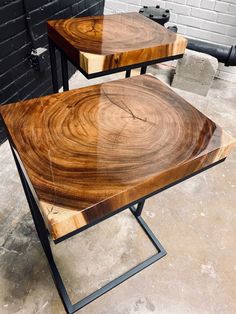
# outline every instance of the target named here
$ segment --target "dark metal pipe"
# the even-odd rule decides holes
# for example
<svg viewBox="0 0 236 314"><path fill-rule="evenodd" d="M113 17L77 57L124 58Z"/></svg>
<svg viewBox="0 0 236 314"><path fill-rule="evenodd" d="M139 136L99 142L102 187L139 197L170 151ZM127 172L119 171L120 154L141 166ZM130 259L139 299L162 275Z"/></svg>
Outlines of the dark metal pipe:
<svg viewBox="0 0 236 314"><path fill-rule="evenodd" d="M188 41L187 47L188 49L208 54L218 59L219 62L224 63L225 66L236 66L236 46L230 46L217 44L186 37ZM179 31L178 30L177 26L170 26L166 28L170 30L173 32L177 33Z"/></svg>
<svg viewBox="0 0 236 314"><path fill-rule="evenodd" d="M191 50L192 50L208 54L218 59L218 61L225 64L225 66L236 66L236 46L228 46L211 43L190 38L187 38L188 42L187 48Z"/></svg>
<svg viewBox="0 0 236 314"><path fill-rule="evenodd" d="M23 0L23 6L26 22L26 28L30 37L31 42L33 50L36 50L37 48L36 39L32 30L31 19L29 7L29 0Z"/></svg>
<svg viewBox="0 0 236 314"><path fill-rule="evenodd" d="M236 66L236 46L230 46L211 43L191 38L186 38L188 39L188 43L187 47L188 49L208 54L218 59L219 62L224 63L225 66ZM141 9L140 9L139 13L162 25L163 25L170 20L170 14L169 10L162 10L158 4L156 7L151 7L145 6ZM177 26L170 26L166 27L173 32L177 33L178 29Z"/></svg>

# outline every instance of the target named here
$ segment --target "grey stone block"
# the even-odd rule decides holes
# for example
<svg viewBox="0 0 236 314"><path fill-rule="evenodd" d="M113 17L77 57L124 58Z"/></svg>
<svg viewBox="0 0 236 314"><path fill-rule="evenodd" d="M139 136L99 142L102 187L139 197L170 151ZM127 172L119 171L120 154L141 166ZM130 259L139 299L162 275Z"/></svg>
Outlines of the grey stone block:
<svg viewBox="0 0 236 314"><path fill-rule="evenodd" d="M215 58L207 54L197 52L190 50L186 50L186 52L182 59L178 60L175 74L172 83L172 87L178 88L184 90L201 95L206 96L212 84L214 78L216 74L218 67L218 60Z"/></svg>

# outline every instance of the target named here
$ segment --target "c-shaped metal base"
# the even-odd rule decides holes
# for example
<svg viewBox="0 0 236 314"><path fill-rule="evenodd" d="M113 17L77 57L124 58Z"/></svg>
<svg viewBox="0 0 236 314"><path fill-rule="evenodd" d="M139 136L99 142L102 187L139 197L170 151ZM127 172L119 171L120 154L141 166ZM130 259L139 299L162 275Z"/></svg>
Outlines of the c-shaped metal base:
<svg viewBox="0 0 236 314"><path fill-rule="evenodd" d="M129 278L150 265L166 255L166 252L158 240L142 218L141 213L144 205L144 201L137 203L137 207L133 206L129 207L129 208L139 224L142 228L156 249L157 253L143 262L136 266L117 278L113 280L101 288L74 304L72 304L69 297L59 272L56 265L51 249L50 244L48 237L48 232L45 226L44 221L42 217L37 204L35 200L29 187L28 183L22 170L14 150L12 147L12 151L21 180L28 203L32 216L39 238L48 261L51 271L53 279L66 311L69 314L74 313L110 290L117 286Z"/></svg>

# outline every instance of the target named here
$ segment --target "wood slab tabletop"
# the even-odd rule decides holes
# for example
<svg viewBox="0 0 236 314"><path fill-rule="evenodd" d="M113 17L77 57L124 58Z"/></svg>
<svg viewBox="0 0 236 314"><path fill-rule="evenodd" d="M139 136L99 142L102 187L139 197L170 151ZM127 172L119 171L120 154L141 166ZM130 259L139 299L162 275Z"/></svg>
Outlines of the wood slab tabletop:
<svg viewBox="0 0 236 314"><path fill-rule="evenodd" d="M175 33L168 30L164 27L138 13L123 13L111 15L52 20L47 22L48 30L48 35L59 48L64 51L71 61L77 66L81 68L88 74L100 72L126 66L183 54L187 44L187 40L183 37Z"/></svg>
<svg viewBox="0 0 236 314"><path fill-rule="evenodd" d="M95 221L125 206L199 170L227 156L235 143L235 140L218 126L160 81L152 76L146 75L101 84L8 105L0 106L0 112L8 130L10 139L43 215L46 224L54 240Z"/></svg>

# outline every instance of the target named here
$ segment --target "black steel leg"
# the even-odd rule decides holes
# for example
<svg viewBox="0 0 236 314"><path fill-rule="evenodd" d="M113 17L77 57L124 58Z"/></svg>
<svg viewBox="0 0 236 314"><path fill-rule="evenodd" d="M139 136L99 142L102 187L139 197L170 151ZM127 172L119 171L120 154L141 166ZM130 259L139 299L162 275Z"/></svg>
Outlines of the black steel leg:
<svg viewBox="0 0 236 314"><path fill-rule="evenodd" d="M131 207L132 212L134 213L136 217L142 216L141 215L144 205L145 201L143 201L137 204L137 208Z"/></svg>
<svg viewBox="0 0 236 314"><path fill-rule="evenodd" d="M127 70L126 73L126 78L129 78L131 75L131 70Z"/></svg>
<svg viewBox="0 0 236 314"><path fill-rule="evenodd" d="M18 160L16 156L13 148L11 148L13 155L18 171L27 200L32 216L36 229L37 233L43 249L48 261L54 282L62 301L66 311L69 314L74 313L72 309L72 303L71 303L63 282L54 260L50 244L48 237L48 233L44 223L44 221L40 212L37 204L33 196L21 167Z"/></svg>
<svg viewBox="0 0 236 314"><path fill-rule="evenodd" d="M145 67L141 67L140 75L141 73L141 75L146 74L147 66L143 66Z"/></svg>
<svg viewBox="0 0 236 314"><path fill-rule="evenodd" d="M151 259L155 257L157 258L153 261L155 262L156 261L167 254L167 253L164 248L161 244L148 226L145 222L141 216L137 216L136 214L136 210L132 207L130 209L133 214L137 220L139 224L142 228L150 240L156 248L157 249L159 253L156 254L152 257L144 262L142 263L145 263L149 261ZM160 254L160 257L157 256ZM150 264L146 265L149 266Z"/></svg>
<svg viewBox="0 0 236 314"><path fill-rule="evenodd" d="M44 223L44 221L38 209L38 207L28 185L27 181L21 168L18 160L13 149L11 147L13 155L18 171L21 181L25 194L31 213L36 229L39 238L42 244L44 250L48 258L52 259L53 261L53 257L50 245L48 238L48 233Z"/></svg>
<svg viewBox="0 0 236 314"><path fill-rule="evenodd" d="M32 193L25 177L13 148L11 147L15 161L21 180L25 193L35 225L38 235L46 256L48 260L54 282L62 301L66 311L66 313L71 314L75 313L80 309L115 287L161 258L166 255L166 252L158 240L144 221L140 215L143 208L144 202L138 203L137 208L131 205L130 209L136 219L158 252L143 262L136 266L131 269L125 273L91 294L75 304L72 304L70 300L63 282L54 260L51 249L47 231L44 222L37 204Z"/></svg>
<svg viewBox="0 0 236 314"><path fill-rule="evenodd" d="M68 73L68 63L67 58L64 52L61 51L61 65L62 77L63 87L63 91L67 91L69 90Z"/></svg>
<svg viewBox="0 0 236 314"><path fill-rule="evenodd" d="M58 85L57 70L57 66L55 50L55 46L53 42L50 38L48 38L49 46L49 50L51 66L51 71L52 79L53 91L54 93L58 93Z"/></svg>

